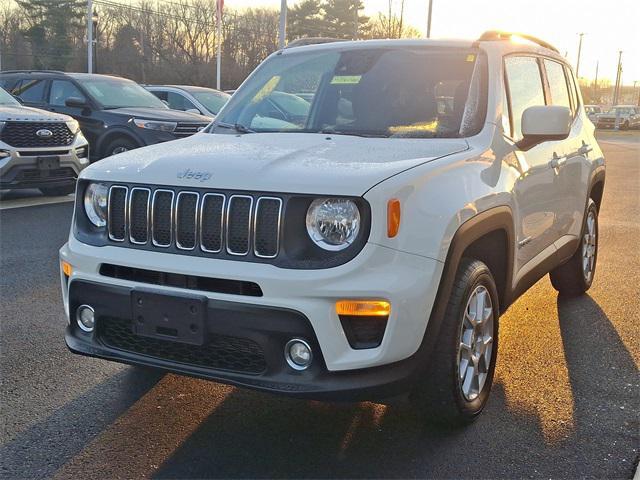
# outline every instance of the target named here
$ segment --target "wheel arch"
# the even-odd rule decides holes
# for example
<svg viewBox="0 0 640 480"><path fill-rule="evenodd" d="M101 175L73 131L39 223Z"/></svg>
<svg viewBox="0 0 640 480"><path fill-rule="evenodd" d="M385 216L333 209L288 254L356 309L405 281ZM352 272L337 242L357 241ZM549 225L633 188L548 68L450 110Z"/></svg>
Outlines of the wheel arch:
<svg viewBox="0 0 640 480"><path fill-rule="evenodd" d="M605 180L605 171L603 166L602 168L594 172L590 184L588 198L591 198L596 204L598 211L600 211L604 190Z"/></svg>
<svg viewBox="0 0 640 480"><path fill-rule="evenodd" d="M125 128L114 127L106 131L100 138L97 143L96 148L96 152L99 158L104 158L104 150L109 143L116 139L121 137L126 138L134 142L139 146L143 146L144 144L140 139L129 130Z"/></svg>

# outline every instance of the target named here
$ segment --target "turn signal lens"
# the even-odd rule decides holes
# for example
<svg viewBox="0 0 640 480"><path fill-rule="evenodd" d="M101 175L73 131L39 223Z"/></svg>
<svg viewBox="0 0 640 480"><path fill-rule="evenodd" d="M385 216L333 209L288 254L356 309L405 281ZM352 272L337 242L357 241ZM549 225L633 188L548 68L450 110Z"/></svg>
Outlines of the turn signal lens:
<svg viewBox="0 0 640 480"><path fill-rule="evenodd" d="M387 210L387 233L389 238L392 238L396 236L399 230L401 218L401 214L400 201L397 199L392 199L388 201Z"/></svg>
<svg viewBox="0 0 640 480"><path fill-rule="evenodd" d="M390 303L385 301L351 300L343 300L336 303L336 310L338 315L351 316L389 316L390 312Z"/></svg>
<svg viewBox="0 0 640 480"><path fill-rule="evenodd" d="M70 277L72 273L72 266L68 262L64 261L61 262L61 267L63 272L65 276Z"/></svg>

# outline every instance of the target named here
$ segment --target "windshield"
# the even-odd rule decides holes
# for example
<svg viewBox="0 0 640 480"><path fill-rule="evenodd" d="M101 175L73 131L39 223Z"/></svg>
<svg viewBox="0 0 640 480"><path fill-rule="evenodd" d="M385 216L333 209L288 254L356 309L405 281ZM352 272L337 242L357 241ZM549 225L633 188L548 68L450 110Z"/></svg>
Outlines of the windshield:
<svg viewBox="0 0 640 480"><path fill-rule="evenodd" d="M467 136L477 132L483 124L486 111L486 58L476 51L447 48L420 47L408 48L404 46L383 48L357 48L310 53L306 52L294 52L270 57L235 94L217 120L216 125L241 127L254 132L311 132L382 137L413 137L422 138Z"/></svg>
<svg viewBox="0 0 640 480"><path fill-rule="evenodd" d="M619 107L615 107L610 109L607 113L616 115L617 114L624 115L632 113L630 108Z"/></svg>
<svg viewBox="0 0 640 480"><path fill-rule="evenodd" d="M217 114L226 103L231 96L223 92L205 91L193 91L189 92L212 113Z"/></svg>
<svg viewBox="0 0 640 480"><path fill-rule="evenodd" d="M20 104L16 99L7 92L4 89L0 88L0 105L9 106L19 106Z"/></svg>
<svg viewBox="0 0 640 480"><path fill-rule="evenodd" d="M129 107L168 108L162 101L133 81L121 79L105 77L103 78L78 79L92 97L106 109Z"/></svg>

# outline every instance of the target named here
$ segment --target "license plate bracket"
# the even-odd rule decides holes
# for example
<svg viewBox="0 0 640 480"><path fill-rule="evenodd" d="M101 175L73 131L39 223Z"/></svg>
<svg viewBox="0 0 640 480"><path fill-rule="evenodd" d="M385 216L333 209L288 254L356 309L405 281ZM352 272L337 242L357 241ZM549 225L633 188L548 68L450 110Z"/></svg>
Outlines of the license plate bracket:
<svg viewBox="0 0 640 480"><path fill-rule="evenodd" d="M131 304L133 332L137 335L158 339L198 345L204 344L206 334L205 325L207 314L207 297L191 295L169 295L138 289L134 289L131 294Z"/></svg>
<svg viewBox="0 0 640 480"><path fill-rule="evenodd" d="M37 161L38 169L43 170L52 170L60 168L60 156L38 156Z"/></svg>

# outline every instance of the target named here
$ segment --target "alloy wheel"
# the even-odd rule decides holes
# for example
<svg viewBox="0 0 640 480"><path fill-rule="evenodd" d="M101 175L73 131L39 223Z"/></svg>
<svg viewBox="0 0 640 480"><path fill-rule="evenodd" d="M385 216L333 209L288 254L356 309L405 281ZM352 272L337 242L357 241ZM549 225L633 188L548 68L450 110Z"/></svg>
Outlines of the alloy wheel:
<svg viewBox="0 0 640 480"><path fill-rule="evenodd" d="M590 211L587 217L586 228L583 236L582 245L582 263L584 279L588 282L591 280L595 266L595 262L597 243L596 221L594 212Z"/></svg>
<svg viewBox="0 0 640 480"><path fill-rule="evenodd" d="M491 297L487 289L482 285L478 285L470 295L465 308L460 333L460 346L458 356L458 371L460 388L464 397L468 401L474 401L480 394L485 384L491 366L493 346L494 315Z"/></svg>

